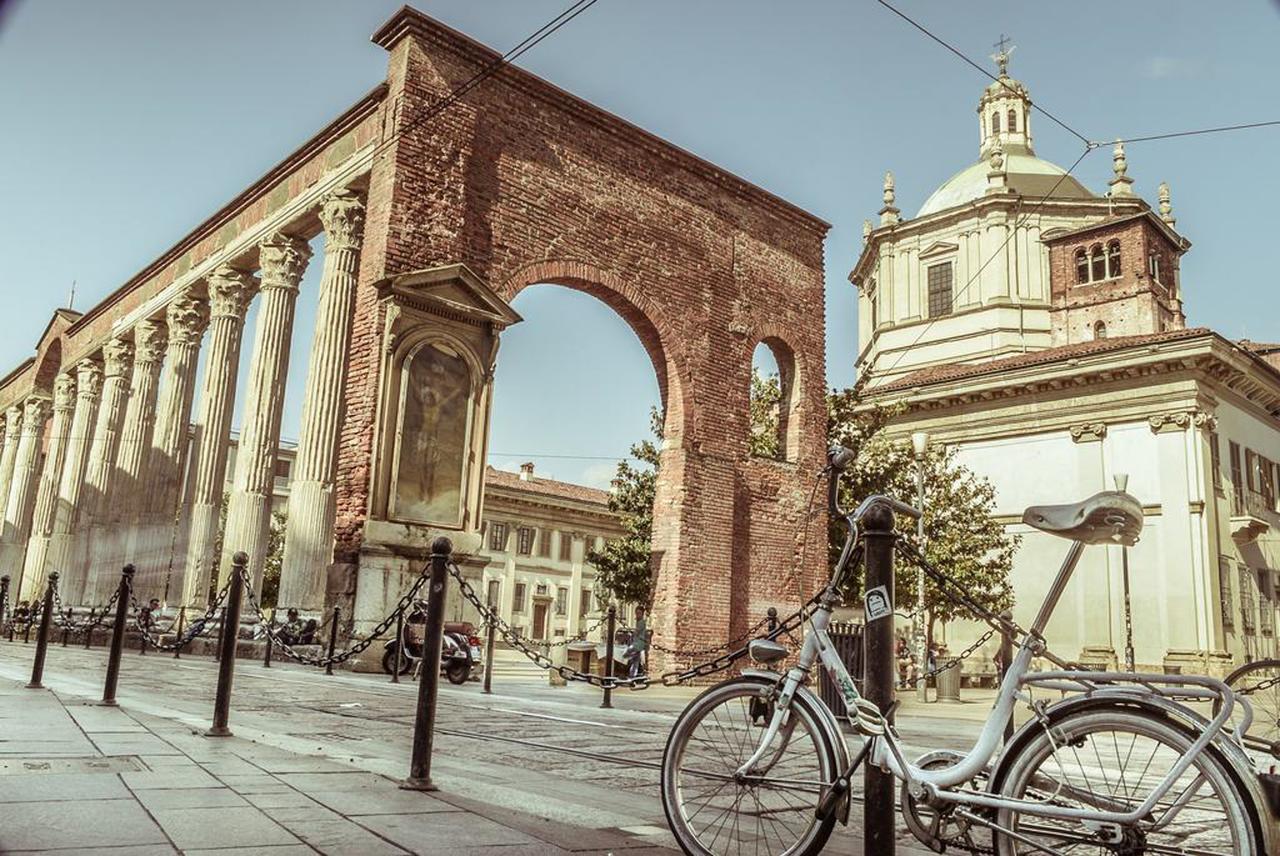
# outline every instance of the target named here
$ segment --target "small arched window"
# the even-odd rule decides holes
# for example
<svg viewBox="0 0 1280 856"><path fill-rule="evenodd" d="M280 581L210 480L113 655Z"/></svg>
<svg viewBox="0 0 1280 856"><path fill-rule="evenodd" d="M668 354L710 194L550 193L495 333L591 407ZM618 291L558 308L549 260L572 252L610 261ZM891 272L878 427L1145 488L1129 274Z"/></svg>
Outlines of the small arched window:
<svg viewBox="0 0 1280 856"><path fill-rule="evenodd" d="M996 134L1000 133L1000 117L998 112L993 112L991 115L991 133Z"/></svg>
<svg viewBox="0 0 1280 856"><path fill-rule="evenodd" d="M1120 244L1118 240L1113 240L1108 243L1107 248L1106 265L1108 278L1112 278L1119 277L1121 273L1121 257Z"/></svg>
<svg viewBox="0 0 1280 856"><path fill-rule="evenodd" d="M1017 132L1017 124L1016 111L1013 109L1009 109L1007 116L1007 131L1012 134Z"/></svg>
<svg viewBox="0 0 1280 856"><path fill-rule="evenodd" d="M1091 281L1100 281L1106 278L1106 262L1103 250L1101 244L1095 244L1090 250L1091 276Z"/></svg>
<svg viewBox="0 0 1280 856"><path fill-rule="evenodd" d="M1105 322L1098 320L1093 326L1093 333L1094 339L1103 339L1107 338L1107 330Z"/></svg>
<svg viewBox="0 0 1280 856"><path fill-rule="evenodd" d="M1085 249L1082 247L1075 252L1076 272L1076 279L1077 283L1081 284L1089 282L1089 260Z"/></svg>
<svg viewBox="0 0 1280 856"><path fill-rule="evenodd" d="M794 461L799 449L799 421L797 409L799 402L795 357L789 346L777 338L770 337L760 341L753 352L749 400L749 452L754 457Z"/></svg>

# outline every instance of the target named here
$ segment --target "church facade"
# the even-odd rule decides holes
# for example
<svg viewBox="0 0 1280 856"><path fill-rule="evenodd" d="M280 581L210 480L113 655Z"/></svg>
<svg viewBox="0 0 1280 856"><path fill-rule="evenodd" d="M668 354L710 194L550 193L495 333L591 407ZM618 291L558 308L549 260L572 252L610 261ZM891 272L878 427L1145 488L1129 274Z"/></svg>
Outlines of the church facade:
<svg viewBox="0 0 1280 856"><path fill-rule="evenodd" d="M917 430L958 449L958 459L996 487L999 520L1023 537L1013 572L1017 619L1030 621L1060 562L1067 543L1020 524L1021 511L1030 504L1074 501L1114 486L1119 475L1147 510L1143 537L1129 552L1129 602L1135 659L1139 669L1221 673L1245 660L1275 655L1280 561L1280 346L1231 340L1209 329L1187 326L1179 261L1192 244L1176 230L1169 187L1160 183L1155 209L1135 193L1122 143L1113 149L1113 176L1105 193L1094 194L1061 167L1035 156L1028 88L1007 74L1008 54L1000 54L1000 75L979 100L980 159L944 183L912 218L901 217L891 173L886 178L879 226L864 224L864 246L850 277L859 292L859 368L871 372L870 399L903 406L889 430L904 439ZM1120 547L1089 548L1046 636L1057 654L1100 666L1123 665L1126 645L1124 558ZM978 627L962 621L946 629L952 651L976 638Z"/></svg>

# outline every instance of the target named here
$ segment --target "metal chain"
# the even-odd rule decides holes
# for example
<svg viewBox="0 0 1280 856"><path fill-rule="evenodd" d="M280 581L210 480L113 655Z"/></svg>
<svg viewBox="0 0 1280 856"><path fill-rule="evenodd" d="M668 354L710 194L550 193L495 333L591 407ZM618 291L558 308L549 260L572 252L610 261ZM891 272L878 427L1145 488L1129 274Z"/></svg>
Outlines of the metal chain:
<svg viewBox="0 0 1280 856"><path fill-rule="evenodd" d="M463 595L485 620L492 623L507 642L543 669L556 672L563 680L584 682L603 689L647 689L654 680L645 674L632 678L597 675L555 663L550 657L529 645L498 615L484 603L456 564L451 562L449 568ZM686 669L666 672L657 679L665 686L674 686L726 670L749 652L745 646L737 650ZM811 613L818 600L816 595L795 613L783 621L765 637L770 639L801 626Z"/></svg>
<svg viewBox="0 0 1280 856"><path fill-rule="evenodd" d="M243 570L241 574L247 596L268 636L290 658L302 664L323 667L340 664L362 652L381 637L389 629L396 619L414 600L418 592L430 576L430 565L428 564L407 592L401 597L397 607L375 626L370 634L342 652L331 656L314 656L295 651L293 647L281 639L274 625L274 621L268 622L254 591L247 569Z"/></svg>
<svg viewBox="0 0 1280 856"><path fill-rule="evenodd" d="M532 646L536 646L547 650L566 646L575 642L584 641L588 635L603 625L607 621L607 617L600 619L594 624L583 630L573 637L568 638L554 642L546 640L537 640L526 637L521 637L524 643ZM629 629L624 627L622 629Z"/></svg>
<svg viewBox="0 0 1280 856"><path fill-rule="evenodd" d="M191 622L183 636L170 643L160 642L161 638L175 627L176 620L158 636L154 635L151 629L135 619L135 626L154 648L165 651L177 650L183 648L196 638L205 635L211 631L210 623L214 615L229 594L231 582L230 578L210 603L202 617ZM141 610L131 591L130 597L133 610L138 614Z"/></svg>
<svg viewBox="0 0 1280 856"><path fill-rule="evenodd" d="M687 658L710 655L739 645L748 639L753 637L760 628L768 624L769 618L765 617L750 627L745 632L722 644L702 649L684 650L667 648L654 643L650 643L651 647L660 652L676 657Z"/></svg>
<svg viewBox="0 0 1280 856"><path fill-rule="evenodd" d="M1251 687L1239 689L1232 688L1235 694L1241 696L1248 696L1271 688L1280 684L1280 673L1273 677L1260 682L1258 684Z"/></svg>
<svg viewBox="0 0 1280 856"><path fill-rule="evenodd" d="M943 664L937 666L916 677L915 680L926 680L946 671L969 658L996 634L996 630L992 627L967 648L960 653Z"/></svg>

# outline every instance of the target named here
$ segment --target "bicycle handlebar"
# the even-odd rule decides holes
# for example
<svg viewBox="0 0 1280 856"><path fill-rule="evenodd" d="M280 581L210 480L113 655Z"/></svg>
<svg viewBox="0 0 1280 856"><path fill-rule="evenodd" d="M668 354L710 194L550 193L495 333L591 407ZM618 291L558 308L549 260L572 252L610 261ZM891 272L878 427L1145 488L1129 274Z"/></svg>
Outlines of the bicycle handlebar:
<svg viewBox="0 0 1280 856"><path fill-rule="evenodd" d="M854 525L875 505L882 503L887 505L894 511L916 519L922 518L922 511L886 495L874 495L866 497L852 513L839 504L839 483L840 477L856 458L855 453L846 447L835 446L828 450L828 464L827 469L831 475L829 483L829 508L832 514L847 518Z"/></svg>

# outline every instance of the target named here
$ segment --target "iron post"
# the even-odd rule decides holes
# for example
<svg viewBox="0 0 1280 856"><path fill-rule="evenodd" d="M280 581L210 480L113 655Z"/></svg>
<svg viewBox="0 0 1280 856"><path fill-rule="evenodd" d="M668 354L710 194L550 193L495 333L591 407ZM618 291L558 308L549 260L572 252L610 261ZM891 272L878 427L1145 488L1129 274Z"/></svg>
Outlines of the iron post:
<svg viewBox="0 0 1280 856"><path fill-rule="evenodd" d="M864 633L864 696L891 720L895 686L894 635L894 556L895 549L894 514L888 504L876 503L864 515L866 618ZM864 846L867 853L890 856L896 852L895 829L897 805L897 788L894 776L873 763L864 766ZM881 593L887 602L878 603Z"/></svg>
<svg viewBox="0 0 1280 856"><path fill-rule="evenodd" d="M115 615L102 704L114 706L119 674L120 662L123 646L127 611L135 568L131 563L123 566L118 592Z"/></svg>
<svg viewBox="0 0 1280 856"><path fill-rule="evenodd" d="M98 622L99 618L97 615L95 607L91 607L88 619L88 624L85 631L85 649L88 650L91 646L92 634Z"/></svg>
<svg viewBox="0 0 1280 856"><path fill-rule="evenodd" d="M1136 671L1135 654L1133 642L1133 632L1128 548L1122 545L1122 565L1125 631L1125 671L1132 673ZM1117 491L1125 492L1127 488L1128 474L1118 473L1113 475L1113 480Z"/></svg>
<svg viewBox="0 0 1280 856"><path fill-rule="evenodd" d="M430 561L429 595L420 667L421 671L411 755L410 776L399 785L403 789L430 791L437 789L431 780L430 773L436 702L440 671L446 596L446 577L453 546L449 539L443 536L434 539Z"/></svg>
<svg viewBox="0 0 1280 856"><path fill-rule="evenodd" d="M395 642L391 680L392 683L399 683L403 659L403 655L404 635L403 631L404 621L404 608L400 608L396 614L396 621Z"/></svg>
<svg viewBox="0 0 1280 856"><path fill-rule="evenodd" d="M1009 629L1012 625L1013 615L1011 610L1005 609L1001 614L1002 622L1000 653L1002 668L998 677L1001 684L1011 665L1013 656L1014 642L1013 635ZM1005 725L1004 732L1004 741L1007 746L1014 733L1014 719L1012 709Z"/></svg>
<svg viewBox="0 0 1280 856"><path fill-rule="evenodd" d="M185 629L185 605L180 607L178 621L178 632L175 640L174 659L179 659L182 646L182 640Z"/></svg>
<svg viewBox="0 0 1280 856"><path fill-rule="evenodd" d="M217 643L215 647L214 656L215 661L220 661L222 648L227 625L227 620L228 612L227 607L224 606L221 611L218 637L217 638Z"/></svg>
<svg viewBox="0 0 1280 856"><path fill-rule="evenodd" d="M275 624L274 618L276 610L274 607L265 633L266 638L264 659L263 664L264 668L270 668L272 663L273 647L273 635Z"/></svg>
<svg viewBox="0 0 1280 856"><path fill-rule="evenodd" d="M613 603L609 605L606 615L606 642L604 675L606 683L600 708L612 708L612 690L607 679L614 677L614 645L616 625L616 607Z"/></svg>
<svg viewBox="0 0 1280 856"><path fill-rule="evenodd" d="M10 578L8 575L0 576L0 622L3 622L7 613L8 597Z"/></svg>
<svg viewBox="0 0 1280 856"><path fill-rule="evenodd" d="M916 610L913 625L916 659L916 691L918 701L928 703L927 680L924 676L928 659L925 608L925 574L923 568L918 566L916 576ZM914 458L916 466L917 509L923 512L925 505L925 458L928 446L929 436L927 432L914 432L911 437ZM917 521L917 539L922 553L925 545L925 530L923 514Z"/></svg>
<svg viewBox="0 0 1280 856"><path fill-rule="evenodd" d="M486 618L486 626L487 630L485 652L485 660L483 682L483 694L491 694L491 687L495 649L496 623L495 617L496 604L488 603L489 612Z"/></svg>
<svg viewBox="0 0 1280 856"><path fill-rule="evenodd" d="M772 606L767 609L767 627L770 637L775 633L778 627L778 615L777 608Z"/></svg>
<svg viewBox="0 0 1280 856"><path fill-rule="evenodd" d="M53 609L53 601L59 574L55 571L51 571L48 576L48 580L41 615L41 620L31 679L27 686L36 689L42 688L42 675L45 662L48 643L48 635Z"/></svg>
<svg viewBox="0 0 1280 856"><path fill-rule="evenodd" d="M73 609L68 607L65 614L62 637L62 647L67 647L69 638L70 628L73 618Z"/></svg>
<svg viewBox="0 0 1280 856"><path fill-rule="evenodd" d="M228 727L230 698L233 679L244 578L249 555L239 550L232 557L232 575L227 605L223 611L223 626L220 638L219 669L212 727L205 732L206 736L217 737L231 736L232 732Z"/></svg>
<svg viewBox="0 0 1280 856"><path fill-rule="evenodd" d="M332 623L330 630L327 659L325 671L326 675L333 676L333 659L336 646L338 628L340 617L340 607L335 606L333 610Z"/></svg>

